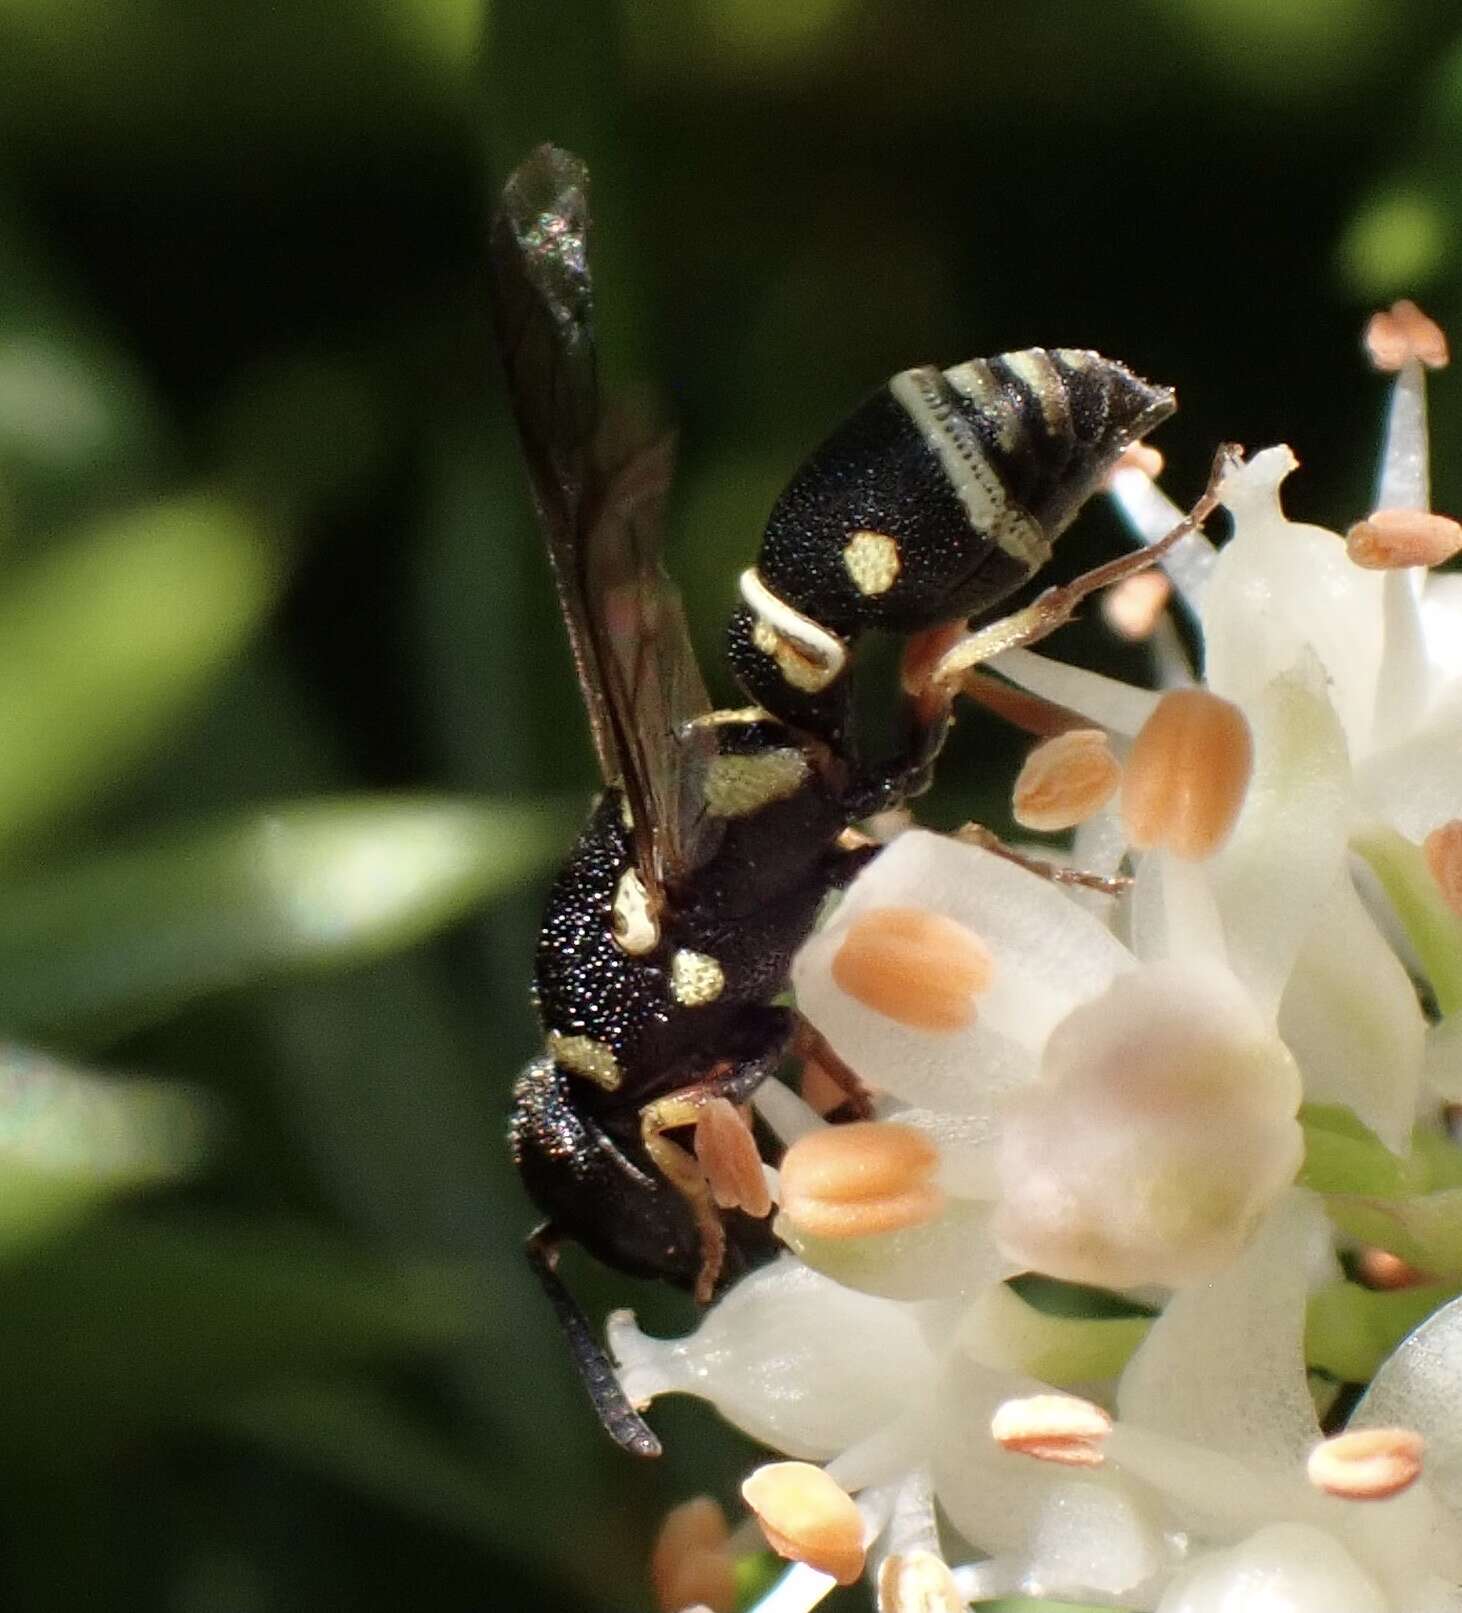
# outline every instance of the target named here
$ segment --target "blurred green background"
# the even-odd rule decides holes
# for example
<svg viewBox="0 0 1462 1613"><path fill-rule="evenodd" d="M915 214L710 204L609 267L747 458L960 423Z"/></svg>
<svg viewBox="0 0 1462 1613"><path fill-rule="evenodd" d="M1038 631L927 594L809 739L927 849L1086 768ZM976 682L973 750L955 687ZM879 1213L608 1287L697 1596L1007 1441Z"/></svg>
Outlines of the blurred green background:
<svg viewBox="0 0 1462 1613"><path fill-rule="evenodd" d="M262 1613L307 1608L647 1608L643 1560L659 1514L699 1489L730 1501L750 1450L693 1404L656 1409L668 1456L636 1466L598 1433L518 1248L532 1222L500 1143L507 1088L537 1039L526 991L537 904L592 788L591 756L489 344L482 247L493 188L530 145L548 137L582 151L595 174L602 347L612 381L656 386L683 433L670 551L717 694L719 631L771 497L817 438L894 369L1034 344L1094 346L1179 389L1183 412L1161 435L1176 497L1196 493L1216 442L1290 440L1303 462L1291 507L1341 526L1366 509L1384 391L1359 362L1358 329L1375 302L1410 293L1456 329L1462 308L1462 17L1430 0L1029 0L302 0L0 0L0 1032L16 1040L0 1057L0 1606ZM999 821L1016 742L974 719L956 733L931 816ZM566 1274L597 1311L624 1302L667 1330L689 1322L687 1301L603 1274L571 1254ZM1462 506L1455 385L1433 391L1439 508ZM1099 507L1063 547L1063 572L1112 551L1116 526ZM1141 672L1079 625L1065 647Z"/></svg>

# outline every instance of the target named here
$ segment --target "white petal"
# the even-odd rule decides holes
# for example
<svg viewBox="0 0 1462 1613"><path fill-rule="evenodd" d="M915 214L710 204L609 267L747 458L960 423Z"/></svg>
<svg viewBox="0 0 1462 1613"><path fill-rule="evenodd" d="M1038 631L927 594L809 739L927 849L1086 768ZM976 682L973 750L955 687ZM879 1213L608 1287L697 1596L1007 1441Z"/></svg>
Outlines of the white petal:
<svg viewBox="0 0 1462 1613"><path fill-rule="evenodd" d="M1207 1553L1178 1575L1157 1606L1157 1613L1399 1613L1332 1535L1302 1524L1278 1523L1263 1529L1232 1551Z"/></svg>
<svg viewBox="0 0 1462 1613"><path fill-rule="evenodd" d="M1413 984L1348 879L1342 876L1301 950L1280 1008L1279 1030L1301 1067L1307 1101L1346 1105L1397 1154L1408 1152L1422 1073L1426 1027Z"/></svg>
<svg viewBox="0 0 1462 1613"><path fill-rule="evenodd" d="M1462 679L1462 573L1430 573L1422 594L1421 613L1433 699L1450 682Z"/></svg>
<svg viewBox="0 0 1462 1613"><path fill-rule="evenodd" d="M1134 467L1121 467L1111 476L1110 491L1130 527L1148 545L1158 542L1184 519L1185 514L1146 473ZM1200 530L1184 536L1164 557L1161 564L1189 608L1195 611L1200 608L1204 588L1217 556L1217 549Z"/></svg>
<svg viewBox="0 0 1462 1613"><path fill-rule="evenodd" d="M1382 1364L1349 1421L1349 1428L1403 1426L1421 1432L1427 1443L1424 1472L1427 1485L1447 1504L1462 1513L1462 1299L1453 1299L1417 1328Z"/></svg>
<svg viewBox="0 0 1462 1613"><path fill-rule="evenodd" d="M1022 649L1005 651L990 662L990 667L1018 686L1078 713L1095 725L1132 739L1158 704L1160 694Z"/></svg>
<svg viewBox="0 0 1462 1613"><path fill-rule="evenodd" d="M1409 739L1367 758L1357 775L1358 792L1376 815L1412 840L1421 841L1433 828L1462 815L1462 688L1457 689Z"/></svg>
<svg viewBox="0 0 1462 1613"><path fill-rule="evenodd" d="M1275 1013L1299 947L1316 922L1345 864L1350 775L1344 738L1312 657L1302 650L1299 665L1271 680L1257 691L1247 710L1255 742L1255 771L1231 841L1208 866L1223 918L1231 965L1266 1015Z"/></svg>
<svg viewBox="0 0 1462 1613"><path fill-rule="evenodd" d="M743 1279L706 1315L694 1333L682 1339L658 1340L641 1333L627 1312L612 1317L608 1335L626 1393L637 1405L665 1393L690 1393L713 1402L726 1418L755 1438L793 1456L822 1461L918 1407L932 1377L935 1363L916 1316L906 1307L854 1293L787 1257Z"/></svg>
<svg viewBox="0 0 1462 1613"><path fill-rule="evenodd" d="M1101 996L1075 1010L1049 1038L1038 1080L1009 1098L998 1155L1001 1195L995 1236L1011 1259L1052 1276L1115 1288L1200 1281L1236 1257L1264 1213L1292 1181L1303 1156L1298 1072L1287 1050L1251 1006L1238 983L1223 970L1164 962L1123 975Z"/></svg>
<svg viewBox="0 0 1462 1613"><path fill-rule="evenodd" d="M917 829L901 835L858 877L828 923L801 950L792 970L799 1008L850 1065L875 1086L913 1105L976 1116L990 1113L994 1094L1029 1078L1037 1052L1052 1024L1082 997L1097 992L1134 960L1097 919L1082 909L1058 887L996 855ZM942 1034L909 1028L851 998L832 979L832 964L850 923L863 912L889 906L930 908L956 920L978 935L994 956L994 975L988 991L978 999L976 1022L966 1030Z"/></svg>
<svg viewBox="0 0 1462 1613"><path fill-rule="evenodd" d="M1370 739L1381 653L1383 576L1352 565L1340 537L1324 529L1286 521L1279 504L1279 484L1294 462L1287 449L1272 449L1258 455L1225 483L1226 501L1234 515L1235 535L1221 550L1206 592L1203 617L1207 682L1214 691L1246 708L1272 678L1291 669L1307 644L1318 658L1330 683L1331 696L1354 754L1361 754Z"/></svg>
<svg viewBox="0 0 1462 1613"><path fill-rule="evenodd" d="M1040 1391L1042 1386L1026 1378L991 1370L959 1354L949 1364L937 1398L941 1411L934 1466L936 1488L942 1505L960 1534L982 1552L1010 1557L1005 1567L1034 1594L1079 1593L1118 1595L1147 1580L1163 1563L1163 1546L1155 1521L1133 1491L1110 1472L1073 1476L1071 1470L1001 1449L990 1434L990 1420L1004 1400Z"/></svg>
<svg viewBox="0 0 1462 1613"><path fill-rule="evenodd" d="M990 1283L1000 1281L1021 1269L1000 1250L991 1233L993 1205L952 1197L935 1221L892 1232L850 1239L813 1238L802 1233L795 1225L781 1218L775 1224L779 1236L809 1265L849 1289L895 1301L972 1296Z"/></svg>
<svg viewBox="0 0 1462 1613"><path fill-rule="evenodd" d="M1316 1240L1330 1238L1323 1214L1308 1196L1295 1191L1276 1208L1240 1260L1209 1282L1176 1293L1130 1362L1119 1385L1118 1402L1121 1418L1198 1446L1246 1460L1279 1465L1297 1464L1319 1433L1308 1385L1303 1345L1308 1275Z"/></svg>

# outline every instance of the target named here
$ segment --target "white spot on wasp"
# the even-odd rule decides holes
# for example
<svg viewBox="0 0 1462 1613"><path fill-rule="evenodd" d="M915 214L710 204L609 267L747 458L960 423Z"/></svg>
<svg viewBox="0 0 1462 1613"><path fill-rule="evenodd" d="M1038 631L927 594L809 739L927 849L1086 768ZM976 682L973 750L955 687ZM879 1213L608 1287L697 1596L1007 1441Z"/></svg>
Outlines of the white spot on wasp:
<svg viewBox="0 0 1462 1613"><path fill-rule="evenodd" d="M632 956L641 956L653 950L658 944L660 936L659 925L651 911L645 885L637 869L631 866L622 873L616 885L611 914L614 939L621 950Z"/></svg>
<svg viewBox="0 0 1462 1613"><path fill-rule="evenodd" d="M887 534L870 530L858 530L853 533L843 549L844 564L856 587L865 597L886 593L898 578L901 568L901 558L896 540Z"/></svg>
<svg viewBox="0 0 1462 1613"><path fill-rule="evenodd" d="M755 647L775 660L785 681L803 692L816 693L829 686L844 669L848 653L841 639L778 597L765 585L754 567L742 573L739 583L741 597L756 618L752 636Z"/></svg>
<svg viewBox="0 0 1462 1613"><path fill-rule="evenodd" d="M1003 355L1004 364L1027 388L1036 400L1048 431L1052 437L1068 436L1071 431L1071 420L1065 384L1045 350L1039 347Z"/></svg>
<svg viewBox="0 0 1462 1613"><path fill-rule="evenodd" d="M986 359L974 359L947 369L943 373L951 385L973 403L979 416L993 432L997 446L1004 452L1012 451L1020 438L1020 414L998 381Z"/></svg>
<svg viewBox="0 0 1462 1613"><path fill-rule="evenodd" d="M721 994L725 985L724 971L718 961L710 955L687 949L678 949L672 956L670 970L671 991L677 1003L686 1007L700 1006L715 1001Z"/></svg>
<svg viewBox="0 0 1462 1613"><path fill-rule="evenodd" d="M801 787L809 775L809 763L801 751L791 747L778 748L747 755L724 753L711 759L707 766L704 788L705 803L713 815L724 818L747 816L776 801L789 798Z"/></svg>
<svg viewBox="0 0 1462 1613"><path fill-rule="evenodd" d="M960 415L939 389L940 372L926 366L901 372L888 383L890 391L938 459L974 530L983 534L1031 574L1050 559L1052 546L1040 526L1010 497L996 469L990 463L970 422Z"/></svg>
<svg viewBox="0 0 1462 1613"><path fill-rule="evenodd" d="M566 1035L552 1030L547 1037L548 1052L556 1062L571 1073L591 1081L607 1090L616 1090L622 1082L623 1075L613 1050L605 1043L584 1035Z"/></svg>

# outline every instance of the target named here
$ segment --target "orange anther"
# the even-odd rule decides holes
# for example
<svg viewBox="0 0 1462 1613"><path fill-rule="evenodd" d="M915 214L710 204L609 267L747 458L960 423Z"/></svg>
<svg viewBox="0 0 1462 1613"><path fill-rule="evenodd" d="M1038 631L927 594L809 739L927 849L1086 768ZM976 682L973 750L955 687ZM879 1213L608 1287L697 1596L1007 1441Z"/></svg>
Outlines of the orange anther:
<svg viewBox="0 0 1462 1613"><path fill-rule="evenodd" d="M837 986L867 1007L914 1029L948 1033L968 1026L975 1018L975 998L988 987L994 969L990 953L980 938L959 922L928 909L891 907L862 912L850 924L832 961L831 972Z"/></svg>
<svg viewBox="0 0 1462 1613"><path fill-rule="evenodd" d="M1103 617L1108 626L1122 638L1135 642L1144 641L1155 631L1171 598L1172 587L1164 573L1155 568L1133 575L1107 591L1102 600Z"/></svg>
<svg viewBox="0 0 1462 1613"><path fill-rule="evenodd" d="M1453 913L1462 918L1462 819L1452 819L1432 830L1423 841L1423 853L1430 872L1446 903Z"/></svg>
<svg viewBox="0 0 1462 1613"><path fill-rule="evenodd" d="M1310 1452L1306 1471L1311 1484L1328 1494L1349 1500L1384 1500L1403 1492L1420 1476L1425 1442L1420 1434L1406 1428L1380 1428L1346 1432L1323 1442Z"/></svg>
<svg viewBox="0 0 1462 1613"><path fill-rule="evenodd" d="M729 1549L730 1533L722 1507L709 1496L700 1496L671 1509L664 1520L651 1554L649 1574L659 1613L675 1613L694 1605L702 1605L717 1613L733 1613L737 1603L735 1564Z"/></svg>
<svg viewBox="0 0 1462 1613"><path fill-rule="evenodd" d="M877 1603L879 1613L965 1613L966 1599L959 1591L949 1568L938 1556L928 1550L917 1549L906 1553L895 1553L886 1557L879 1569Z"/></svg>
<svg viewBox="0 0 1462 1613"><path fill-rule="evenodd" d="M855 1582L862 1573L865 1556L863 1520L850 1496L825 1471L806 1462L769 1463L755 1470L742 1484L742 1496L758 1520L771 1548L786 1559L804 1563L846 1585Z"/></svg>
<svg viewBox="0 0 1462 1613"><path fill-rule="evenodd" d="M1382 570L1419 566L1430 567L1442 564L1462 551L1462 525L1449 517L1420 510L1388 509L1378 511L1352 526L1346 536L1347 553L1352 562L1365 569Z"/></svg>
<svg viewBox="0 0 1462 1613"><path fill-rule="evenodd" d="M1118 458L1109 474L1109 479L1120 471L1130 469L1137 470L1154 480L1161 474L1165 464L1164 456L1156 447L1144 442L1130 444Z"/></svg>
<svg viewBox="0 0 1462 1613"><path fill-rule="evenodd" d="M1412 357L1433 369L1445 367L1449 361L1448 343L1442 329L1411 300L1403 299L1392 304L1389 310L1377 312L1368 323L1363 342L1376 369L1388 372L1398 371Z"/></svg>
<svg viewBox="0 0 1462 1613"><path fill-rule="evenodd" d="M1237 706L1205 690L1189 689L1168 691L1136 736L1127 761L1122 786L1121 811L1130 840L1137 848L1165 847L1181 858L1200 861L1216 853L1227 839L1240 813L1252 773L1253 747L1249 724Z"/></svg>
<svg viewBox="0 0 1462 1613"><path fill-rule="evenodd" d="M937 1148L924 1134L895 1122L861 1121L826 1127L797 1139L786 1151L779 1170L781 1213L801 1230L814 1237L844 1239L874 1235L930 1222L943 1209L943 1193L930 1179L938 1164Z"/></svg>
<svg viewBox="0 0 1462 1613"><path fill-rule="evenodd" d="M1040 832L1052 832L1072 827L1093 817L1114 795L1121 781L1121 768L1102 729L1077 729L1053 737L1036 746L1027 757L1013 788L1013 816L1021 826Z"/></svg>
<svg viewBox="0 0 1462 1613"><path fill-rule="evenodd" d="M1112 1428L1112 1418L1098 1406L1074 1396L1043 1394L1007 1401L997 1408L991 1423L992 1436L1004 1449L1062 1465L1092 1467L1101 1465L1105 1458L1101 1447Z"/></svg>
<svg viewBox="0 0 1462 1613"><path fill-rule="evenodd" d="M694 1132L694 1151L718 1207L727 1210L738 1209L755 1218L770 1214L771 1202L761 1158L751 1131L739 1110L725 1098L712 1098L701 1110Z"/></svg>

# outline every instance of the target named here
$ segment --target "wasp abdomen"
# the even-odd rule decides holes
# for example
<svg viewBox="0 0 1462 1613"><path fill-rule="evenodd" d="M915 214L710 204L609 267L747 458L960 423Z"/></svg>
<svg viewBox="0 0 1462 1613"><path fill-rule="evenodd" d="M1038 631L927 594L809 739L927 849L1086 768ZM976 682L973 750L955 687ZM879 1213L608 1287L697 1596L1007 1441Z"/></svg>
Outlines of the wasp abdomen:
<svg viewBox="0 0 1462 1613"><path fill-rule="evenodd" d="M1047 561L1052 543L1126 448L1174 410L1174 396L1091 351L1035 348L940 369L921 367L902 372L860 406L802 467L771 512L753 579L742 589L746 607L777 628L753 593L759 587L821 628L846 640L868 626L910 632L953 618L973 616L993 606Z"/></svg>

